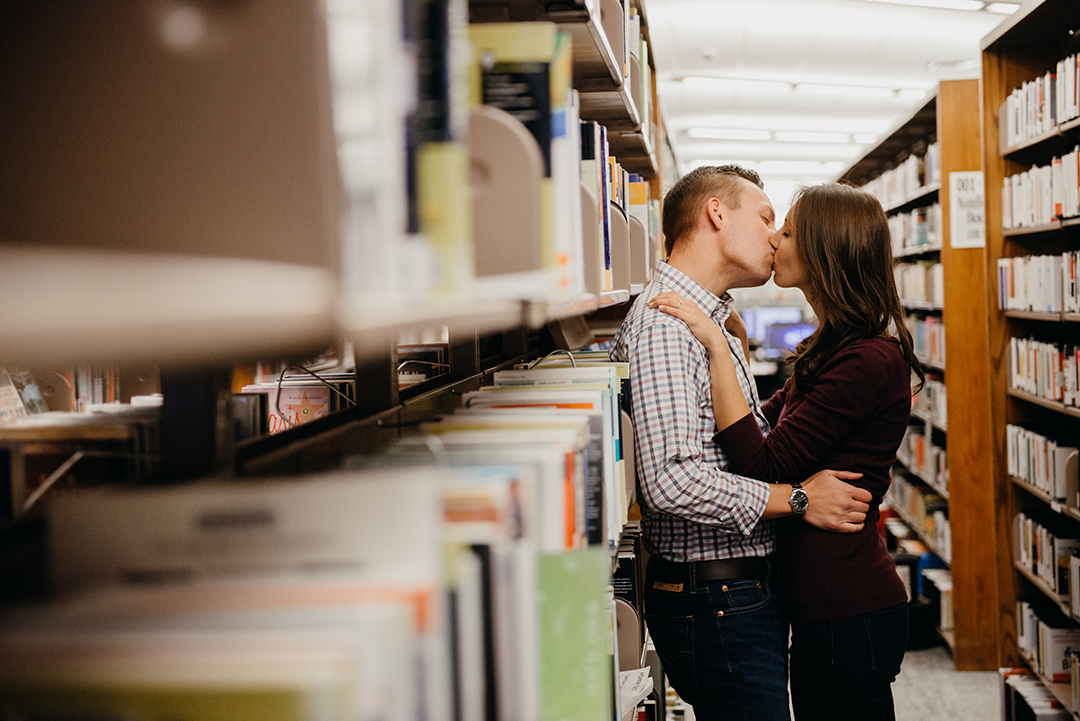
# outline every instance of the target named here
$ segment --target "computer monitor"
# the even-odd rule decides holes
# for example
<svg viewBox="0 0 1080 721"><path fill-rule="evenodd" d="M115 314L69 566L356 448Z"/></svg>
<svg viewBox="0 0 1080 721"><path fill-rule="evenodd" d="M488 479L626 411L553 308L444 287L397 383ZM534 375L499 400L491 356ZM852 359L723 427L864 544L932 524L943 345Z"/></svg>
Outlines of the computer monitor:
<svg viewBox="0 0 1080 721"><path fill-rule="evenodd" d="M796 322L792 323L774 323L769 326L761 344L767 358L778 358L786 355L794 350L801 341L810 335L816 330L816 325L809 323Z"/></svg>
<svg viewBox="0 0 1080 721"><path fill-rule="evenodd" d="M800 307L778 306L776 307L762 307L748 308L740 312L748 331L748 335L752 339L763 342L766 337L768 327L775 323L798 323L802 321L802 311Z"/></svg>

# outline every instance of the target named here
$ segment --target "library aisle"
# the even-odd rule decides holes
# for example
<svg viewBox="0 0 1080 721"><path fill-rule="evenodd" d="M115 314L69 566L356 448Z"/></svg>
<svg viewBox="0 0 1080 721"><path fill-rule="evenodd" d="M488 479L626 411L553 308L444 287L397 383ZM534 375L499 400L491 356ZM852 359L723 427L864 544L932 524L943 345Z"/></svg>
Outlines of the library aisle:
<svg viewBox="0 0 1080 721"><path fill-rule="evenodd" d="M897 721L985 721L1000 717L1001 694L999 674L994 671L955 671L952 656L944 645L925 649L907 651L900 675L893 687Z"/></svg>
<svg viewBox="0 0 1080 721"><path fill-rule="evenodd" d="M908 367L892 375L896 440L867 463L883 494L862 534L883 576L839 575L832 592L888 588L891 618L908 609L910 647L892 691L899 721L1080 721L1080 0L70 0L0 1L0 460L0 719L135 718L166 721L683 721L693 716L668 682L685 657L661 645L695 627L719 628L766 606L650 615L674 594L763 595L774 529L746 510L777 487L725 474L748 441L719 453L714 417L690 403L702 432L685 455L679 419L650 428L648 368L617 333L636 301L678 271L682 234L660 214L671 185L698 168L735 164L759 174L776 214L702 193L691 202L720 204L714 247L735 239L740 252L760 235L760 281L796 190L829 181L853 185L881 225L880 274L896 283L916 370L927 382L908 399ZM839 313L770 281L731 292L747 334L741 385L769 398L792 373L787 354ZM800 523L799 490L847 438L772 481L793 484L784 522ZM769 703L783 707L783 627L778 610ZM656 363L665 393L691 373ZM692 457L685 478L663 488L667 469ZM788 412L761 431L783 439ZM789 604L790 619L813 604Z"/></svg>

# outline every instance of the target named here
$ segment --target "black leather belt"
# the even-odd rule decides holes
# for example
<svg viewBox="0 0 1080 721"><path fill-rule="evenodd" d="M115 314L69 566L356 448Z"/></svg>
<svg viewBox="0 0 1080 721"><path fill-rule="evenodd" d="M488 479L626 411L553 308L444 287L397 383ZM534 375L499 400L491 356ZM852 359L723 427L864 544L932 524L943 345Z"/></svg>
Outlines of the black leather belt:
<svg viewBox="0 0 1080 721"><path fill-rule="evenodd" d="M691 582L691 566L698 581L710 581L740 579L766 580L768 575L768 563L764 557L749 557L681 563L668 561L655 555L649 558L648 574L651 581L673 584L687 584Z"/></svg>

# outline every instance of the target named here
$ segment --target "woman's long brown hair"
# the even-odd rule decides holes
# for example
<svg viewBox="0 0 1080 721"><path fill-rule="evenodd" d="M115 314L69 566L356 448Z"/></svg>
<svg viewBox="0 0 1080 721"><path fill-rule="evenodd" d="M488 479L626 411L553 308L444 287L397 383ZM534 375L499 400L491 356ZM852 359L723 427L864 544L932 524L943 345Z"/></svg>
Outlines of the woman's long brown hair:
<svg viewBox="0 0 1080 721"><path fill-rule="evenodd" d="M799 191L788 215L796 242L797 254L807 271L824 316L818 329L800 343L788 360L793 363L793 381L796 391L803 392L810 388L825 362L847 344L866 338L894 335L900 343L906 362L917 377L920 389L926 378L914 351L912 338L905 324L904 312L896 289L890 231L884 209L875 197L859 189L837 183L805 187Z"/></svg>

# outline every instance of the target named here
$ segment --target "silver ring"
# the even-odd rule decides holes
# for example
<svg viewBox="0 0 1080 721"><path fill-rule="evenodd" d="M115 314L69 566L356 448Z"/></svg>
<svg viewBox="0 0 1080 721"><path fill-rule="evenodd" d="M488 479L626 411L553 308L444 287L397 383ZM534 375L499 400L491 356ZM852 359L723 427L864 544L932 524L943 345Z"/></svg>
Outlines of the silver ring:
<svg viewBox="0 0 1080 721"><path fill-rule="evenodd" d="M681 305L683 301L681 298L677 303L675 307L676 309L680 308Z"/></svg>

